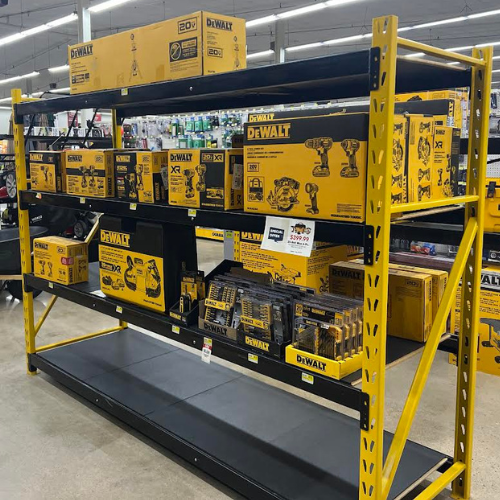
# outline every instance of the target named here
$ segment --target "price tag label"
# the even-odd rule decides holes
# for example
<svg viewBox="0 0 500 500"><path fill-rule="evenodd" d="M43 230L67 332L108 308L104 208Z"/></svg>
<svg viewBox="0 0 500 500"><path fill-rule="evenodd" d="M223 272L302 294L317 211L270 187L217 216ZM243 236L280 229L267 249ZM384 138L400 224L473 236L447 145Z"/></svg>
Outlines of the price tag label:
<svg viewBox="0 0 500 500"><path fill-rule="evenodd" d="M100 290L96 290L89 293L91 293L92 294L99 297L104 298L107 296Z"/></svg>
<svg viewBox="0 0 500 500"><path fill-rule="evenodd" d="M128 94L128 88L122 88L121 91L121 96L127 96Z"/></svg>
<svg viewBox="0 0 500 500"><path fill-rule="evenodd" d="M196 217L197 213L196 209L188 209L188 216L194 218Z"/></svg>
<svg viewBox="0 0 500 500"><path fill-rule="evenodd" d="M50 289L53 289L54 288L54 284L51 282L49 282L48 285Z"/></svg>
<svg viewBox="0 0 500 500"><path fill-rule="evenodd" d="M42 198L42 194L40 193L36 193L35 197L38 199L41 199Z"/></svg>
<svg viewBox="0 0 500 500"><path fill-rule="evenodd" d="M302 372L302 381L312 385L313 383L314 385L314 376L310 374Z"/></svg>
<svg viewBox="0 0 500 500"><path fill-rule="evenodd" d="M85 197L80 197L80 204L85 204L86 200Z"/></svg>
<svg viewBox="0 0 500 500"><path fill-rule="evenodd" d="M172 332L176 334L180 334L180 327L176 325L173 325L172 328Z"/></svg>
<svg viewBox="0 0 500 500"><path fill-rule="evenodd" d="M129 208L134 211L137 210L137 203L131 203Z"/></svg>
<svg viewBox="0 0 500 500"><path fill-rule="evenodd" d="M116 306L116 312L120 314L124 313L123 312L123 308L120 306Z"/></svg>
<svg viewBox="0 0 500 500"><path fill-rule="evenodd" d="M310 257L314 242L315 226L315 221L288 218L274 217L267 216L264 235L261 246L261 249L308 257Z"/></svg>
<svg viewBox="0 0 500 500"><path fill-rule="evenodd" d="M248 357L248 361L255 364L258 364L258 356L255 354L250 354L249 352Z"/></svg>
<svg viewBox="0 0 500 500"><path fill-rule="evenodd" d="M201 360L209 365L210 361L212 352L212 339L208 338L204 338L204 341L202 349Z"/></svg>

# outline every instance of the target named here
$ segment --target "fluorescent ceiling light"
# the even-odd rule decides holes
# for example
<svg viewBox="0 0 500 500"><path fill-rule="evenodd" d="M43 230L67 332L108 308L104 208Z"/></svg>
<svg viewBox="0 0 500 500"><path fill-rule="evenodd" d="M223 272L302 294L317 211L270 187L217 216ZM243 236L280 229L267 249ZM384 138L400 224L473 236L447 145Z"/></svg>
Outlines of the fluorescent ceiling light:
<svg viewBox="0 0 500 500"><path fill-rule="evenodd" d="M266 57L271 55L274 54L274 50L269 49L261 52L258 52L250 54L247 55L247 60L250 59L254 59Z"/></svg>
<svg viewBox="0 0 500 500"><path fill-rule="evenodd" d="M288 52L295 52L297 51L311 49L323 46L323 42L313 42L315 43L311 43L303 45L298 46L288 47L285 50Z"/></svg>
<svg viewBox="0 0 500 500"><path fill-rule="evenodd" d="M64 87L66 88L62 88L50 89L49 92L52 93L65 93L70 91L70 87Z"/></svg>
<svg viewBox="0 0 500 500"><path fill-rule="evenodd" d="M43 91L39 91L37 92L33 92L31 95L31 96L36 97L41 97L39 96L43 95L44 92Z"/></svg>
<svg viewBox="0 0 500 500"><path fill-rule="evenodd" d="M12 110L12 108L8 106L0 106L0 109L11 110Z"/></svg>
<svg viewBox="0 0 500 500"><path fill-rule="evenodd" d="M0 80L0 85L2 85L13 82L23 79L27 78L31 78L39 75L39 72L35 71L33 72L28 74L16 76Z"/></svg>
<svg viewBox="0 0 500 500"><path fill-rule="evenodd" d="M246 26L247 28L270 23L275 21L278 19L277 15L273 14L271 15L257 19L246 22Z"/></svg>
<svg viewBox="0 0 500 500"><path fill-rule="evenodd" d="M425 53L423 52L416 52L404 56L404 57L409 58L417 58L424 57L425 55Z"/></svg>
<svg viewBox="0 0 500 500"><path fill-rule="evenodd" d="M489 42L475 45L475 47L479 48L491 46L495 46L500 45L500 41L496 41L494 42Z"/></svg>
<svg viewBox="0 0 500 500"><path fill-rule="evenodd" d="M9 102L13 99L10 97L5 97L7 98L2 98L0 99L0 103Z"/></svg>
<svg viewBox="0 0 500 500"><path fill-rule="evenodd" d="M470 14L466 17L469 19L475 19L492 16L496 15L500 15L500 9L497 9L497 10L482 12L483 13Z"/></svg>
<svg viewBox="0 0 500 500"><path fill-rule="evenodd" d="M69 15L55 20L47 23L47 25L51 28L59 27L60 26L77 20L79 16L75 13L73 13Z"/></svg>
<svg viewBox="0 0 500 500"><path fill-rule="evenodd" d="M34 35L45 31L50 29L50 26L43 24L27 30L22 31L20 34L24 37L26 37Z"/></svg>
<svg viewBox="0 0 500 500"><path fill-rule="evenodd" d="M285 19L296 16L302 15L308 13L313 12L327 8L326 2L321 2L314 4L292 10L276 14L279 19Z"/></svg>
<svg viewBox="0 0 500 500"><path fill-rule="evenodd" d="M473 44L469 46L453 47L445 50L452 52L460 52L470 50L474 48Z"/></svg>
<svg viewBox="0 0 500 500"><path fill-rule="evenodd" d="M322 43L327 46L350 42L372 37L372 33L368 33L366 34L362 34L345 37L337 39L328 40Z"/></svg>
<svg viewBox="0 0 500 500"><path fill-rule="evenodd" d="M431 22L425 23L418 25L413 26L412 28L415 29L420 29L449 24L460 22L462 22L468 19L468 17L466 16L460 16L462 17L451 18L438 21Z"/></svg>
<svg viewBox="0 0 500 500"><path fill-rule="evenodd" d="M492 70L492 73L499 73L500 71L500 69L495 69L497 70Z"/></svg>
<svg viewBox="0 0 500 500"><path fill-rule="evenodd" d="M131 1L132 0L110 0L91 6L88 10L92 13L96 13L111 9L115 7Z"/></svg>
<svg viewBox="0 0 500 500"><path fill-rule="evenodd" d="M18 40L24 38L24 35L21 33L23 32L19 32L0 39L0 46L17 41Z"/></svg>
<svg viewBox="0 0 500 500"><path fill-rule="evenodd" d="M69 66L70 65L66 64L65 65L48 68L48 71L52 73L61 72L69 70Z"/></svg>

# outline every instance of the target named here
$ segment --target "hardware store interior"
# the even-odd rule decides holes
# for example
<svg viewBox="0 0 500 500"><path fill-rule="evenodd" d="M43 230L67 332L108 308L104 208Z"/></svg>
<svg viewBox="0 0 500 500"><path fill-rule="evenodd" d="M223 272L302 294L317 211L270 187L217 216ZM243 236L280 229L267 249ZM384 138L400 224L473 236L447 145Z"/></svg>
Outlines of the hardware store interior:
<svg viewBox="0 0 500 500"><path fill-rule="evenodd" d="M391 0L186 1L120 0L0 0L0 442L0 499L146 498L157 499L470 499L497 499L500 453L500 123L500 8L494 0L399 2Z"/></svg>

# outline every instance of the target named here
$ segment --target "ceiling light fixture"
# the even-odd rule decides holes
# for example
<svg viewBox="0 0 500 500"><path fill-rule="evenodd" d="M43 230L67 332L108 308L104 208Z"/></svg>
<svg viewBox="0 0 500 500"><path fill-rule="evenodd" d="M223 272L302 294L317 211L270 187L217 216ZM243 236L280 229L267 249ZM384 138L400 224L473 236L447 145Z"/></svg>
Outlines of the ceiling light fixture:
<svg viewBox="0 0 500 500"><path fill-rule="evenodd" d="M65 93L70 91L70 87L64 87L66 88L62 88L50 89L49 92L52 93Z"/></svg>
<svg viewBox="0 0 500 500"><path fill-rule="evenodd" d="M265 57L270 56L274 54L274 50L270 49L267 50L250 54L247 55L247 60L250 59L256 59Z"/></svg>
<svg viewBox="0 0 500 500"><path fill-rule="evenodd" d="M111 9L115 7L131 1L132 0L109 0L90 7L87 9L92 13L96 13Z"/></svg>
<svg viewBox="0 0 500 500"><path fill-rule="evenodd" d="M49 72L54 73L61 72L69 70L69 66L70 65L66 64L65 65L53 67L48 69Z"/></svg>
<svg viewBox="0 0 500 500"><path fill-rule="evenodd" d="M36 71L33 72L28 74L27 74L16 76L15 76L0 80L0 85L2 85L13 82L23 79L30 78L32 78L39 75L40 73Z"/></svg>

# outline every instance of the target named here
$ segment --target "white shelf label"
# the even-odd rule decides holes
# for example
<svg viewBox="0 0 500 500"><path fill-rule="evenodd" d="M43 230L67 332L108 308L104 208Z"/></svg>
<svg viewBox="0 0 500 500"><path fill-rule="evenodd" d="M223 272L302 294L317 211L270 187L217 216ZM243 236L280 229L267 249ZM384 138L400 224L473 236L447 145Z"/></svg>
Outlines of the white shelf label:
<svg viewBox="0 0 500 500"><path fill-rule="evenodd" d="M123 312L123 308L120 306L116 306L116 312L120 314L124 313Z"/></svg>
<svg viewBox="0 0 500 500"><path fill-rule="evenodd" d="M38 199L41 199L42 198L42 194L40 193L36 193L35 197Z"/></svg>
<svg viewBox="0 0 500 500"><path fill-rule="evenodd" d="M208 338L204 338L203 348L202 349L201 360L206 363L209 364L211 359L212 349L212 339Z"/></svg>
<svg viewBox="0 0 500 500"><path fill-rule="evenodd" d="M81 205L82 204L85 204L86 200L85 197L80 197L79 201Z"/></svg>
<svg viewBox="0 0 500 500"><path fill-rule="evenodd" d="M107 296L100 290L96 290L89 293L91 293L92 294L99 297L104 298Z"/></svg>
<svg viewBox="0 0 500 500"><path fill-rule="evenodd" d="M196 209L188 209L188 216L194 218L196 217L197 213Z"/></svg>
<svg viewBox="0 0 500 500"><path fill-rule="evenodd" d="M49 288L53 289L54 288L54 284L51 282L49 282L48 285Z"/></svg>
<svg viewBox="0 0 500 500"><path fill-rule="evenodd" d="M312 385L314 384L314 376L310 374L302 372L302 381Z"/></svg>
<svg viewBox="0 0 500 500"><path fill-rule="evenodd" d="M129 208L134 211L137 210L137 203L131 203Z"/></svg>
<svg viewBox="0 0 500 500"><path fill-rule="evenodd" d="M248 353L248 361L255 364L258 364L258 356L255 354Z"/></svg>
<svg viewBox="0 0 500 500"><path fill-rule="evenodd" d="M264 235L261 246L261 249L301 256L310 257L314 242L315 226L315 221L267 216Z"/></svg>
<svg viewBox="0 0 500 500"><path fill-rule="evenodd" d="M121 96L127 96L128 94L128 88L122 88L121 91Z"/></svg>
<svg viewBox="0 0 500 500"><path fill-rule="evenodd" d="M172 328L172 332L176 334L180 334L180 327L176 325L173 325Z"/></svg>

